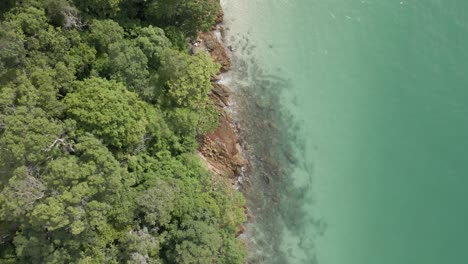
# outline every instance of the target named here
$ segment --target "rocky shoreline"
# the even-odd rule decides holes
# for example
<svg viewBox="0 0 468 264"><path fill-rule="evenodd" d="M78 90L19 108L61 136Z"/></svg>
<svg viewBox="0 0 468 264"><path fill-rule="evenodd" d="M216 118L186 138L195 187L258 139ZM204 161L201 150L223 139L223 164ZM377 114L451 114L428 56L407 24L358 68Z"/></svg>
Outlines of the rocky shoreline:
<svg viewBox="0 0 468 264"><path fill-rule="evenodd" d="M219 126L214 132L204 134L200 140L199 155L206 161L208 168L216 174L226 176L235 182L236 177L247 163L246 159L243 156L241 148L240 139L238 132L239 128L234 122L231 115L227 110L231 105L232 92L229 87L219 83L220 75L219 75L211 81L213 86L209 96L216 106L219 113ZM227 72L230 67L230 60L221 43L216 39L214 31L199 34L194 46L193 43L192 51L195 53L201 50L207 50L215 61L221 64L220 74Z"/></svg>
<svg viewBox="0 0 468 264"><path fill-rule="evenodd" d="M301 162L300 157L304 156L304 139L298 136L301 124L284 104L283 91L292 87L292 80L286 78L280 73L266 69L262 63L256 56L263 54L255 44L256 39L245 28L237 29L230 12L226 17L227 24L222 23L222 16L218 21L218 25L210 32L200 34L192 46L192 52L207 50L215 60L222 65L219 76L213 79L213 88L210 96L218 107L220 114L220 125L216 131L206 134L201 141L199 153L210 169L221 178L228 176L234 188L242 192L247 202L245 209L247 221L237 232L247 248L247 263L287 263L291 252L284 248L285 236L303 237L305 230L310 230L312 224L320 235L327 226L321 219L310 218L307 222L299 221L303 216L302 205L306 202L309 185L296 186L293 177L297 167L312 175L313 165ZM307 253L309 259L314 259L314 251ZM315 242L310 237L301 241ZM230 26L224 33L223 25ZM221 84L227 84L232 88L227 87Z"/></svg>
<svg viewBox="0 0 468 264"><path fill-rule="evenodd" d="M219 127L213 132L204 134L199 140L200 146L198 150L198 154L205 163L207 167L214 175L214 177L227 177L231 185L236 191L240 191L245 181L243 172L245 171L249 163L243 150L239 124L235 122L231 113L234 104L233 99L233 91L227 86L220 83L223 75L231 69L231 59L226 48L223 44L224 40L223 15L218 15L217 24L208 32L201 32L197 35L197 39L190 44L191 53L204 52L208 52L214 60L221 65L220 72L216 77L212 79L212 89L209 95L218 110L219 116ZM245 233L245 226L239 226L238 235ZM246 217L250 218L247 207L245 207Z"/></svg>

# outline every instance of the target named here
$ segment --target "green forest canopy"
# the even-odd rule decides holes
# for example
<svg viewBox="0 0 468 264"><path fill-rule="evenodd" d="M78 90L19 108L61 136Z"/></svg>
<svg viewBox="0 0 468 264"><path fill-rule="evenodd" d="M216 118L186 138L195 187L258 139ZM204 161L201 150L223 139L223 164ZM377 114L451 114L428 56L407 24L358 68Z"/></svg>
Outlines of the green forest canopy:
<svg viewBox="0 0 468 264"><path fill-rule="evenodd" d="M195 153L199 136L216 128L218 115L208 96L211 87L210 78L218 72L219 66L206 54L188 55L186 39L194 36L198 31L210 30L220 9L218 0L74 0L6 0L0 8L0 263L244 263L244 247L235 237L240 224L245 221L243 209L244 200L238 192L232 190L227 181L214 181Z"/></svg>

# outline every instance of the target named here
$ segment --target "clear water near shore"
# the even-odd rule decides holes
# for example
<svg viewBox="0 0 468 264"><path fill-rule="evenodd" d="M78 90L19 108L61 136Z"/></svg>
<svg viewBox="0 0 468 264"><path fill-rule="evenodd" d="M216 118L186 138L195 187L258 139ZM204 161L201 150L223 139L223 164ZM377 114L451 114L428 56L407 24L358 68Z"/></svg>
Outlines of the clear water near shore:
<svg viewBox="0 0 468 264"><path fill-rule="evenodd" d="M244 135L252 161L249 203L255 217L247 232L251 263L394 264L411 264L468 263L468 207L466 190L468 186L468 23L468 2L459 0L449 1L429 0L425 1L281 0L223 0L228 44L232 45L235 69L229 77L232 86L237 92L239 108L238 119L245 128Z"/></svg>

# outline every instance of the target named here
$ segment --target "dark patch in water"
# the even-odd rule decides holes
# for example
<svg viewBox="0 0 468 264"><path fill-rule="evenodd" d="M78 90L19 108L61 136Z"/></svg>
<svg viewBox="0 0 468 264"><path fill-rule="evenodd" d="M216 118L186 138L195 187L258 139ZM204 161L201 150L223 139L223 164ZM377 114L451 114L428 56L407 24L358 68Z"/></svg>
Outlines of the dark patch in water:
<svg viewBox="0 0 468 264"><path fill-rule="evenodd" d="M298 133L301 127L297 120L282 104L281 96L283 90L292 89L291 82L278 76L267 73L260 67L256 58L252 56L255 47L249 44L248 40L245 36L236 42L230 43L239 54L233 57L233 86L236 93L236 101L238 105L237 120L242 128L241 135L244 141L243 147L250 161L250 166L246 172L246 182L241 187L248 201L248 206L253 216L253 221L248 228L249 263L286 264L292 259L301 260L292 255L293 249L282 250L280 246L283 236L283 228L287 228L289 232L300 238L299 246L305 249L307 253L307 263L317 263L314 247L314 237L306 237L305 228L310 229L311 225L315 227L317 237L325 232L326 224L320 219L313 219L302 217L308 213L303 211L302 205L313 202L307 200L307 191L311 189L307 184L298 188L293 185L292 172L299 167L308 173L311 179L313 171L313 166L305 161L301 161L300 157L305 155L305 139L299 138Z"/></svg>

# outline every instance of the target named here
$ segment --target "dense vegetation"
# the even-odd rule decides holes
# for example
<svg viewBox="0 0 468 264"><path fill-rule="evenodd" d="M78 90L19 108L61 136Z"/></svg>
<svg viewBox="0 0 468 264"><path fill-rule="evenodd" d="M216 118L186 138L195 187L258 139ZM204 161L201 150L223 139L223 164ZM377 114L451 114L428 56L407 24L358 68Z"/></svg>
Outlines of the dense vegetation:
<svg viewBox="0 0 468 264"><path fill-rule="evenodd" d="M220 68L207 54L188 55L185 38L212 27L220 4L214 0L45 0L2 0L0 11L0 263L243 263L244 256L242 244L235 238L237 227L244 221L242 197L230 188L226 180L214 177L203 166L196 154L198 136L217 127L217 113L208 97L211 86L210 79Z"/></svg>

